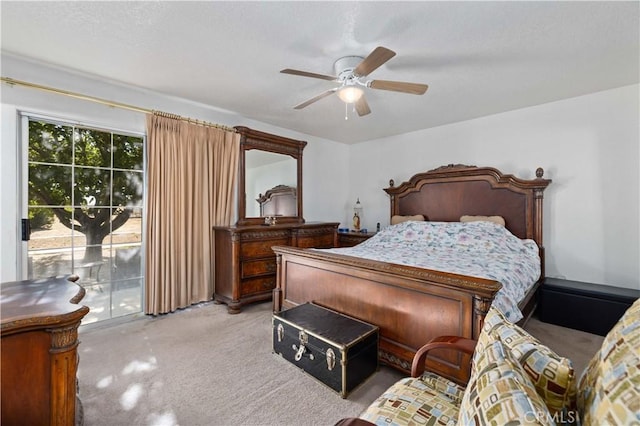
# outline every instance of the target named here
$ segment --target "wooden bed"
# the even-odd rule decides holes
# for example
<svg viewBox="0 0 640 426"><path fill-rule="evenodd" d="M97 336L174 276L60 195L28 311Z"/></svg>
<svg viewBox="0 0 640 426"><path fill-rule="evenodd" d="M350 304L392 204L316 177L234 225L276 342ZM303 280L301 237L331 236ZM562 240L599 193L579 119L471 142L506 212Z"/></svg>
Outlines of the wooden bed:
<svg viewBox="0 0 640 426"><path fill-rule="evenodd" d="M500 285L497 281L414 267L400 265L307 249L277 246L273 248L277 256L277 281L273 299L275 312L310 301L379 326L381 330L379 352L381 362L406 372L410 372L413 355L418 348L438 335L454 335L475 338L479 335L485 316ZM525 180L504 174L494 168L459 165L448 165L414 176L408 181L396 187L393 180L385 191L390 195L391 215L422 215L429 221L459 221L462 215L503 216L508 229L516 236L535 240L540 250L542 276L519 304L525 320L531 315L537 302L536 292L544 275L544 252L542 241L543 191L551 181L542 178L543 170L538 168L535 179ZM468 365L468 356L439 351L427 360L429 367L458 382L467 380L468 370L459 366Z"/></svg>

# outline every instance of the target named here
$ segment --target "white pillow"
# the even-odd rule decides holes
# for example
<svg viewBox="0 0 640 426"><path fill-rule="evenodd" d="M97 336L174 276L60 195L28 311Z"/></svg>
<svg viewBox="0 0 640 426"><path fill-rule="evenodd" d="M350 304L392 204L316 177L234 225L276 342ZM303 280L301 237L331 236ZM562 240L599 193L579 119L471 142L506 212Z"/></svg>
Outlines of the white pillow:
<svg viewBox="0 0 640 426"><path fill-rule="evenodd" d="M503 217L501 216L480 216L464 215L460 217L460 222L464 222L485 221L491 222L505 226L505 221Z"/></svg>

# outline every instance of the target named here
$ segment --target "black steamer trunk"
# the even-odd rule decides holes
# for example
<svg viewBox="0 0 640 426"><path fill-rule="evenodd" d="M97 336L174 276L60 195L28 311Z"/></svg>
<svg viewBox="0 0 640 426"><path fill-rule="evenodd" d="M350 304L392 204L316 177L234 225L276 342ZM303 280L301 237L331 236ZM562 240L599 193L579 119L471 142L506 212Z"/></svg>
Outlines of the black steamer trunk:
<svg viewBox="0 0 640 426"><path fill-rule="evenodd" d="M349 393L378 369L378 327L310 303L306 303L273 315L273 348L275 352L340 394L345 399Z"/></svg>

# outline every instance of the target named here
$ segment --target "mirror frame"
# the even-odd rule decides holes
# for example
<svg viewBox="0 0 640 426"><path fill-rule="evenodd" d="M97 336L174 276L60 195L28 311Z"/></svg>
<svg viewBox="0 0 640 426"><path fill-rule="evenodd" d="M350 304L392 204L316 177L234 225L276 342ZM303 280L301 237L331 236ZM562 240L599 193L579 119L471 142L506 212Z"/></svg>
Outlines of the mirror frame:
<svg viewBox="0 0 640 426"><path fill-rule="evenodd" d="M304 223L303 212L302 191L303 187L302 182L302 158L303 150L307 143L306 141L296 140L255 130L242 126L236 126L235 129L241 136L240 143L240 148L237 193L237 210L238 220L236 226L264 224L264 218L260 217L246 217L245 160L245 155L248 150L258 150L287 155L295 159L297 163L297 183L296 187L297 195L297 216L277 216L277 223Z"/></svg>

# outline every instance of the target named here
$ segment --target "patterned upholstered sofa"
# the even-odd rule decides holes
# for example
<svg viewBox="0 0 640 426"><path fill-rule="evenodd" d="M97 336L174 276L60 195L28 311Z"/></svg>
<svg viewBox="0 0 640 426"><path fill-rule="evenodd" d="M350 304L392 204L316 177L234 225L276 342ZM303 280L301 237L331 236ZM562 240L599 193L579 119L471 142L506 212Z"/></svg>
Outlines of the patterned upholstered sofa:
<svg viewBox="0 0 640 426"><path fill-rule="evenodd" d="M640 299L633 304L605 338L600 350L595 354L579 380L576 379L571 361L556 354L522 329L506 320L497 310L491 309L487 316L478 341L448 336L436 339L418 351L413 361L412 376L400 380L389 388L356 419L342 419L339 425L451 425L487 424L496 425L575 423L585 425L619 425L640 424ZM469 381L464 387L423 369L426 354L436 348L449 348L473 354Z"/></svg>

